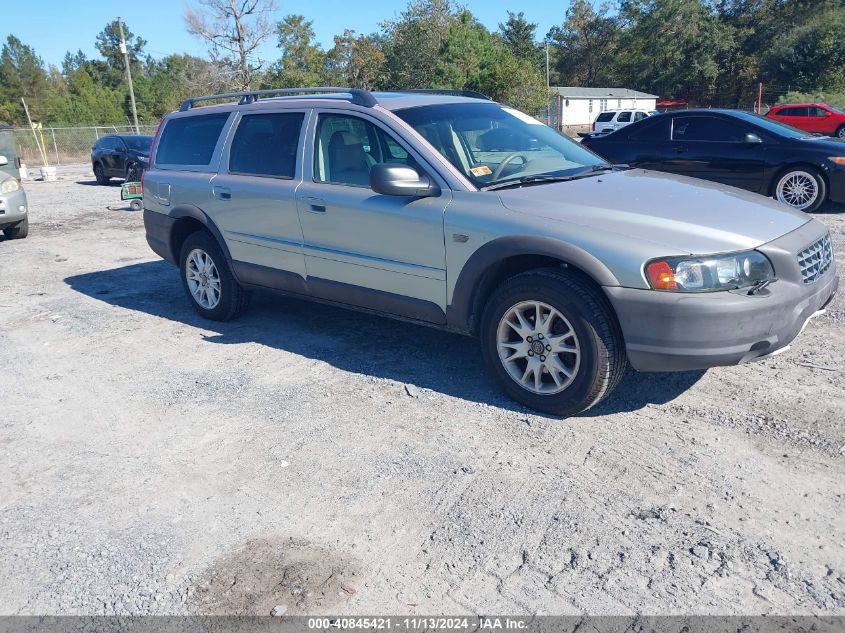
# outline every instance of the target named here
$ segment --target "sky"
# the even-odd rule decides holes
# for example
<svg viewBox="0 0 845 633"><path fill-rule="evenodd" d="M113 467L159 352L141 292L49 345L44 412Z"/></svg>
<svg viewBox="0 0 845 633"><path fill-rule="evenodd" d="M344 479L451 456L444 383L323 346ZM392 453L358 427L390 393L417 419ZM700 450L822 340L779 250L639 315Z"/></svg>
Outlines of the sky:
<svg viewBox="0 0 845 633"><path fill-rule="evenodd" d="M146 51L156 57L174 53L188 53L203 56L205 51L204 45L185 31L182 15L186 4L184 0L134 0L111 3L101 0L40 0L36 2L21 0L4 0L0 25L0 38L4 43L9 34L13 34L26 44L32 46L45 63L59 66L66 52L81 49L90 58L98 55L94 45L95 37L110 21L120 16L133 32L148 41ZM360 33L370 33L378 30L379 23L385 19L397 17L407 4L407 0L278 0L277 20L287 14L301 14L312 21L317 40L326 48L333 46L333 37L348 27ZM507 10L524 12L527 19L538 24L537 35L541 39L552 26L562 23L569 0L533 0L527 4L518 0L464 0L463 4L489 29L494 30L507 19ZM262 58L273 61L279 57L274 42L269 42L262 48Z"/></svg>

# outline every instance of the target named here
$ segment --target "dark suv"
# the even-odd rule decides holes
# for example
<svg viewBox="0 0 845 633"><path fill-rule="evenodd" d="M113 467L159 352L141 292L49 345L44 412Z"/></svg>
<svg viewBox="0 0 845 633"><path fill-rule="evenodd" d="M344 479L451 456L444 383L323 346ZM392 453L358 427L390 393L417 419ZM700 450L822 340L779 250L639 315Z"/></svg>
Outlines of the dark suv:
<svg viewBox="0 0 845 633"><path fill-rule="evenodd" d="M98 184L107 184L112 177L123 178L127 180L134 180L140 177L140 173L148 164L150 148L153 140L151 136L143 135L108 135L98 139L92 148L91 157L93 170Z"/></svg>

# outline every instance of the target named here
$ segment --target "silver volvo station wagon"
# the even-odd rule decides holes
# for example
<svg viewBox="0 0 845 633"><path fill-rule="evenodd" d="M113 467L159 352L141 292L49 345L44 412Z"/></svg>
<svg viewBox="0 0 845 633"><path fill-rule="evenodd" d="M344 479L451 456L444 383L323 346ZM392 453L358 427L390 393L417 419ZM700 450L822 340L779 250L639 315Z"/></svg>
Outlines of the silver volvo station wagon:
<svg viewBox="0 0 845 633"><path fill-rule="evenodd" d="M254 289L268 289L417 322L479 337L487 368L506 392L519 403L556 415L572 415L595 405L614 389L629 363L639 371L680 371L744 363L785 349L809 320L830 302L839 285L830 237L823 223L759 195L700 180L611 165L578 144L519 111L472 94L444 91L371 92L344 87L230 93L191 99L163 119L152 146L150 167L144 177L144 218L148 243L157 254L178 266L184 291L195 310L208 319L229 320L243 312Z"/></svg>

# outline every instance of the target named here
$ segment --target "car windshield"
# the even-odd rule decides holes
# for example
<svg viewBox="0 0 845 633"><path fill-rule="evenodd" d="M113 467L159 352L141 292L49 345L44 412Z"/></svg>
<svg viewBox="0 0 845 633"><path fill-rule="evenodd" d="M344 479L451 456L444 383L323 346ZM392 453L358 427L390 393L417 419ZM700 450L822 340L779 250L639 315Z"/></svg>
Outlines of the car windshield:
<svg viewBox="0 0 845 633"><path fill-rule="evenodd" d="M490 102L428 105L398 110L396 114L412 127L476 186L482 188L507 181L515 181L539 176L562 177L590 171L593 167L607 165L602 159L573 141L522 112Z"/></svg>
<svg viewBox="0 0 845 633"><path fill-rule="evenodd" d="M845 114L845 112L842 110L836 107L828 105L827 108L833 112L840 114Z"/></svg>
<svg viewBox="0 0 845 633"><path fill-rule="evenodd" d="M124 136L123 139L128 148L135 151L149 154L152 141L152 136Z"/></svg>

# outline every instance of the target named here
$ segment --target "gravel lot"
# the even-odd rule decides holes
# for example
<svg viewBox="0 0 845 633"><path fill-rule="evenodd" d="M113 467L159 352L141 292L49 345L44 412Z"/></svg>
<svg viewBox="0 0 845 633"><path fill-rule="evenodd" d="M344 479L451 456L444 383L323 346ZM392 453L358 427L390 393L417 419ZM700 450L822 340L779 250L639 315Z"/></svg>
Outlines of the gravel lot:
<svg viewBox="0 0 845 633"><path fill-rule="evenodd" d="M58 183L26 182L32 210L30 238L0 243L0 452L0 608L4 614L101 614L268 613L279 604L294 613L456 614L460 613L845 614L845 302L841 293L828 314L812 322L789 352L760 363L692 374L629 374L615 395L587 415L560 421L537 415L508 401L485 375L476 342L438 331L305 302L259 295L245 317L228 325L203 321L188 307L174 268L156 258L145 243L141 215L119 201L119 186L96 187L89 169L61 168ZM830 206L817 215L831 227L840 270L845 270L845 209Z"/></svg>

